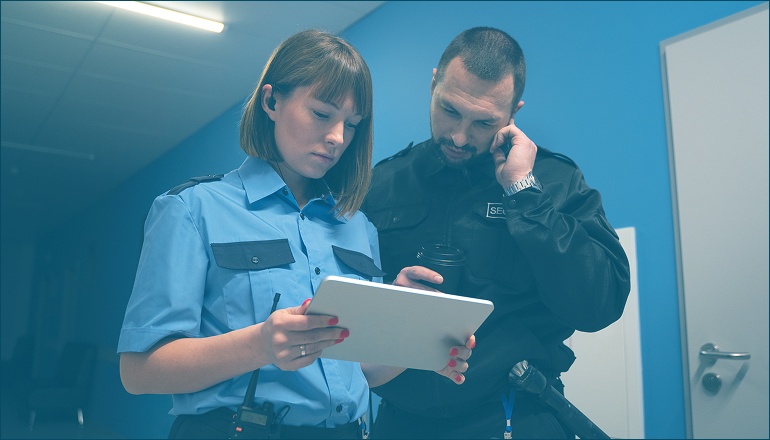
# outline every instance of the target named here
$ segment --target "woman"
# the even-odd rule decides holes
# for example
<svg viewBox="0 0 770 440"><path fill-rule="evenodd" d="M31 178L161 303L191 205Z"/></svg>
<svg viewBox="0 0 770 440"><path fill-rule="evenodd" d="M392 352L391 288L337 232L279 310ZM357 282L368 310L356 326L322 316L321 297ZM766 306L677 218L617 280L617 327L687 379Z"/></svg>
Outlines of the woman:
<svg viewBox="0 0 770 440"><path fill-rule="evenodd" d="M244 112L240 130L241 147L249 156L239 168L225 175L193 179L155 199L145 224L145 238L134 287L119 340L121 379L129 393L173 394L172 414L178 415L169 437L228 437L235 412L243 402L252 371L260 368L254 401L255 406L272 405L269 412L284 438L361 438L357 422L368 407L368 385L377 386L397 376L403 369L365 365L366 376L358 363L319 358L324 348L343 342L350 332L333 316L303 315L320 281L328 274L381 282L376 230L358 209L369 186L372 144L372 87L368 67L358 52L340 38L312 29L291 36L274 51ZM439 373L461 384L471 349L457 346L447 356L449 366Z"/></svg>

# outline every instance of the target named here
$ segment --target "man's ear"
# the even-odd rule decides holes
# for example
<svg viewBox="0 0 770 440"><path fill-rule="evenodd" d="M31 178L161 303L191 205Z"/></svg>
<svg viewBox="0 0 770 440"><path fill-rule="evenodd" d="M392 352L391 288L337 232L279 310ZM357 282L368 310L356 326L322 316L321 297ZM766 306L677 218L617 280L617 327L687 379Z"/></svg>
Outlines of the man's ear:
<svg viewBox="0 0 770 440"><path fill-rule="evenodd" d="M513 118L516 113L523 107L524 103L524 101L519 101L519 102L515 108L512 113L511 118Z"/></svg>
<svg viewBox="0 0 770 440"><path fill-rule="evenodd" d="M262 89L262 91L260 103L263 110L268 116L271 120L275 121L275 102L274 91L271 84L265 84Z"/></svg>
<svg viewBox="0 0 770 440"><path fill-rule="evenodd" d="M431 84L431 95L432 95L436 85L436 76L437 70L435 67L433 70L433 74Z"/></svg>

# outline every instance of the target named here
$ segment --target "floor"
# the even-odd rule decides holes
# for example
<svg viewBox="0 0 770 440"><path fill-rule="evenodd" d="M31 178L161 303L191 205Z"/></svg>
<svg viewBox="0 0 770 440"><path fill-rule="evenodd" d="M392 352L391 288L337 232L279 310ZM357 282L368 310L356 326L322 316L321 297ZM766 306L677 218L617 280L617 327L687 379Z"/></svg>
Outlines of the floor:
<svg viewBox="0 0 770 440"><path fill-rule="evenodd" d="M28 415L19 415L16 410L16 405L3 392L0 404L0 439L118 439L123 438L99 425L97 421L88 420L88 414L84 412L84 424L81 428L77 420L77 414L74 410L70 416L42 413L37 416L32 431L28 430Z"/></svg>

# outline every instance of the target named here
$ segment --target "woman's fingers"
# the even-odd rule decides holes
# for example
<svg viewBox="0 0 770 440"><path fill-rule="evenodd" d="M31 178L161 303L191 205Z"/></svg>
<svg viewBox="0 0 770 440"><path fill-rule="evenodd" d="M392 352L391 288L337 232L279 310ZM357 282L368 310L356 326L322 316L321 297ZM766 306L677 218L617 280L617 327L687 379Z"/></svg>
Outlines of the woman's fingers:
<svg viewBox="0 0 770 440"><path fill-rule="evenodd" d="M312 356L317 354L320 356L322 350L331 346L335 345L344 341L344 337L340 339L332 340L327 340L314 343L306 344L301 344L296 346L296 353L291 350L296 358L303 357Z"/></svg>
<svg viewBox="0 0 770 440"><path fill-rule="evenodd" d="M322 352L318 350L318 352L304 356L300 356L286 361L279 364L275 364L278 368L284 371L294 371L305 367L310 365L317 360L320 356Z"/></svg>
<svg viewBox="0 0 770 440"><path fill-rule="evenodd" d="M470 357L472 353L472 350L466 346L457 346L450 349L450 355L453 359L457 359L467 361Z"/></svg>
<svg viewBox="0 0 770 440"><path fill-rule="evenodd" d="M301 306L288 308L276 311L271 316L274 326L278 326L290 331L304 331L337 325L338 321L336 317L329 315L304 315L311 300L307 299Z"/></svg>
<svg viewBox="0 0 770 440"><path fill-rule="evenodd" d="M468 368L468 363L462 360L452 359L448 362L447 367L437 372L440 374L450 379L457 384L461 384L466 380L463 374Z"/></svg>
<svg viewBox="0 0 770 440"><path fill-rule="evenodd" d="M456 346L451 348L449 354L451 358L449 360L445 368L436 372L450 379L457 384L461 384L465 381L465 377L462 373L466 372L469 366L467 361L470 357L472 353L471 347L475 347L475 337L471 336L464 346Z"/></svg>
<svg viewBox="0 0 770 440"><path fill-rule="evenodd" d="M279 356L279 361L275 365L282 370L287 371L293 371L311 364L322 355L322 350L338 343L340 343L345 339L336 339L338 340L324 341L307 344L301 344L287 347Z"/></svg>
<svg viewBox="0 0 770 440"><path fill-rule="evenodd" d="M347 329L341 328L331 328L327 329L319 329L306 332L294 332L291 336L287 345L298 346L303 345L306 347L313 347L312 350L305 349L307 353L318 351L330 346L335 345L337 341L341 341L348 337L350 333Z"/></svg>
<svg viewBox="0 0 770 440"><path fill-rule="evenodd" d="M315 329L307 331L278 333L274 335L274 341L273 346L276 350L276 356L279 363L288 362L298 358L318 354L324 349L342 342L350 335L349 331L343 328L331 327L333 328Z"/></svg>
<svg viewBox="0 0 770 440"><path fill-rule="evenodd" d="M273 357L273 363L282 370L291 371L309 365L321 355L322 350L343 341L351 334L346 328L337 327L339 321L336 317L328 315L304 315L311 300L307 300L300 306L279 310L273 313L264 324L264 330L267 332Z"/></svg>

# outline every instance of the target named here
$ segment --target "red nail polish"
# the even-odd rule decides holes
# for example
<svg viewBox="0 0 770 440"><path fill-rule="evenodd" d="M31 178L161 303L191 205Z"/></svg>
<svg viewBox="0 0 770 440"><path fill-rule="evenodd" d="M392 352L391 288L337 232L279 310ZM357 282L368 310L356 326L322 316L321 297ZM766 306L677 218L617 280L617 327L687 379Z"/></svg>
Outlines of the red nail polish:
<svg viewBox="0 0 770 440"><path fill-rule="evenodd" d="M344 340L344 338L340 339L335 340L335 344L336 342L337 344L343 342Z"/></svg>
<svg viewBox="0 0 770 440"><path fill-rule="evenodd" d="M328 323L328 325L332 326L337 324L339 322L338 318L334 317L336 318L331 318Z"/></svg>
<svg viewBox="0 0 770 440"><path fill-rule="evenodd" d="M447 365L450 367L455 367L456 365L456 361L453 359L449 361Z"/></svg>
<svg viewBox="0 0 770 440"><path fill-rule="evenodd" d="M350 333L349 330L345 329L340 333L340 337L343 338L345 338L349 336Z"/></svg>
<svg viewBox="0 0 770 440"><path fill-rule="evenodd" d="M450 351L450 356L455 356L460 352L456 349L458 348L452 348Z"/></svg>
<svg viewBox="0 0 770 440"><path fill-rule="evenodd" d="M460 376L459 374L457 377L456 375L455 381L457 382L461 382L462 378L461 374Z"/></svg>
<svg viewBox="0 0 770 440"><path fill-rule="evenodd" d="M302 306L304 306L310 302L313 299L309 298L307 299L303 302Z"/></svg>
<svg viewBox="0 0 770 440"><path fill-rule="evenodd" d="M475 348L476 342L475 344L475 339L472 343L472 346L470 347L471 349Z"/></svg>

